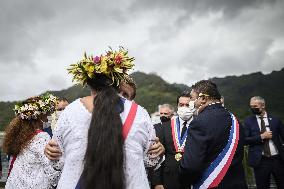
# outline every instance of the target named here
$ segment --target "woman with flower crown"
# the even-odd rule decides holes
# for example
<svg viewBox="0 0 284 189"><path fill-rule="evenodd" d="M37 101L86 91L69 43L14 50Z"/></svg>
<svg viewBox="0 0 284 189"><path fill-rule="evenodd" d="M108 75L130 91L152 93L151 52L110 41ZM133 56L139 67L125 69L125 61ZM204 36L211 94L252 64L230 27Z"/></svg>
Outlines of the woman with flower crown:
<svg viewBox="0 0 284 189"><path fill-rule="evenodd" d="M30 98L16 105L14 110L16 115L7 128L3 146L3 151L7 154L13 157L10 166L8 179L5 188L8 189L41 189L54 188L58 181L60 174L60 169L62 166L62 162L51 162L44 154L44 149L50 138L48 134L42 131L43 127L43 122L47 122L47 116L49 113L54 111L56 103L56 97L50 94L47 94L31 98Z"/></svg>
<svg viewBox="0 0 284 189"><path fill-rule="evenodd" d="M91 188L100 189L140 189L146 189L150 188L148 182L145 167L145 163L152 167L158 163L159 157L153 158L146 158L147 152L155 136L155 132L150 119L149 115L145 109L133 102L127 100L118 94L119 86L120 82L123 81L127 71L133 67L134 58L128 56L128 51L120 47L118 51L110 50L104 55L94 57L85 55L83 59L69 68L69 73L73 74L73 79L83 85L88 85L92 91L91 95L83 98L78 99L65 108L57 122L57 126L54 132L54 138L58 143L61 150L64 161L64 165L61 177L58 184L58 189L71 189L78 188L87 189Z"/></svg>

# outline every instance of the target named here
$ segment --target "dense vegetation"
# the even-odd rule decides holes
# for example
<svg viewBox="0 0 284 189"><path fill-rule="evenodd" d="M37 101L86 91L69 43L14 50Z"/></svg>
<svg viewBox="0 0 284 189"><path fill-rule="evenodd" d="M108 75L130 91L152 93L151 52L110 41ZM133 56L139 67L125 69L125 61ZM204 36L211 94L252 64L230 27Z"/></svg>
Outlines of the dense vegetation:
<svg viewBox="0 0 284 189"><path fill-rule="evenodd" d="M233 112L242 120L248 115L250 115L248 103L251 96L258 95L262 96L266 99L268 112L284 120L284 101L282 101L284 92L284 68L280 71L275 71L264 76L261 72L239 76L230 76L223 78L211 78L218 85L221 92L225 99L225 104L227 108ZM144 107L151 113L157 111L157 107L159 104L168 103L176 105L176 96L185 90L189 90L189 86L182 84L170 84L155 74L147 74L140 72L136 72L132 74L132 76L136 82L138 87L137 96L135 100ZM90 92L88 88L82 88L79 86L73 86L67 89L59 91L50 91L54 94L61 97L65 97L71 101L79 97L88 95ZM0 130L3 130L9 121L14 116L12 109L15 103L16 102L0 102Z"/></svg>

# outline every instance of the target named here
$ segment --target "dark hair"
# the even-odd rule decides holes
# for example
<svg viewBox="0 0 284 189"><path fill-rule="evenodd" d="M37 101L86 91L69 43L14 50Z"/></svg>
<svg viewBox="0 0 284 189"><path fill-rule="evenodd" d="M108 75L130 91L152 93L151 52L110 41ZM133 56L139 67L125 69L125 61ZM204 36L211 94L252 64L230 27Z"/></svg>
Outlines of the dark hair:
<svg viewBox="0 0 284 189"><path fill-rule="evenodd" d="M179 103L179 98L182 97L190 97L190 91L186 91L188 90L184 91L179 95L178 94L177 101L177 106Z"/></svg>
<svg viewBox="0 0 284 189"><path fill-rule="evenodd" d="M58 100L59 101L65 101L69 103L69 100L67 98L63 97L59 97Z"/></svg>
<svg viewBox="0 0 284 189"><path fill-rule="evenodd" d="M85 157L84 167L80 183L82 189L103 189L108 188L123 189L125 186L125 182L123 165L124 159L123 147L122 124L120 114L123 110L123 105L121 99L118 95L118 88L111 86L112 80L103 75L96 76L96 78L88 81L88 84L97 94L94 100L94 108L88 134L88 142Z"/></svg>
<svg viewBox="0 0 284 189"><path fill-rule="evenodd" d="M24 150L28 145L31 141L35 134L37 129L42 129L42 124L39 117L39 119L23 120L19 117L17 116L11 121L6 129L6 134L4 138L3 149L3 150L6 154L16 156Z"/></svg>
<svg viewBox="0 0 284 189"><path fill-rule="evenodd" d="M221 98L221 96L219 92L216 84L210 80L201 80L196 83L191 87L192 89L193 90L199 94L201 93L209 96L209 98L216 100L220 100Z"/></svg>
<svg viewBox="0 0 284 189"><path fill-rule="evenodd" d="M129 98L133 100L136 96L137 88L137 86L134 80L131 76L127 75L126 74L124 81L124 82L133 88L134 93L133 94L133 95Z"/></svg>

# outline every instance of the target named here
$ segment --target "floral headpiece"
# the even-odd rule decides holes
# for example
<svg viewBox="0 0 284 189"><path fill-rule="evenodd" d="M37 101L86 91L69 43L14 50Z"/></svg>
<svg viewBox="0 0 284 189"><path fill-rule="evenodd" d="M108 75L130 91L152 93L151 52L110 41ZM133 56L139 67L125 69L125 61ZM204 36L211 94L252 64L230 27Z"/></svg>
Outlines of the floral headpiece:
<svg viewBox="0 0 284 189"><path fill-rule="evenodd" d="M47 113L47 112L51 112L55 110L55 107L57 103L57 97L56 97L51 94L47 93L42 95L30 98L26 100L15 105L15 106L14 110L16 115L20 117L21 119L26 120L37 119L39 115L43 115Z"/></svg>
<svg viewBox="0 0 284 189"><path fill-rule="evenodd" d="M73 80L85 86L88 79L96 78L96 74L103 74L110 78L113 82L112 85L116 85L118 86L120 82L124 79L125 75L127 75L127 71L133 68L134 64L134 57L128 57L128 51L123 48L124 47L119 47L119 51L115 51L110 48L110 50L106 52L106 54L98 56L87 56L85 52L83 59L76 64L71 64L68 69L69 73L73 74Z"/></svg>

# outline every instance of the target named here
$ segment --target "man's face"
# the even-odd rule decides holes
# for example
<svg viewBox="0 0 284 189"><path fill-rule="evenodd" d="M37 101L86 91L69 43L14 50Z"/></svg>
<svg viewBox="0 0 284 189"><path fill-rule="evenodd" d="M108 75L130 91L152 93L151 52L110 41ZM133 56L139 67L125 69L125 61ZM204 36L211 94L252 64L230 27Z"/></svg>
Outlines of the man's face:
<svg viewBox="0 0 284 189"><path fill-rule="evenodd" d="M160 107L160 110L159 114L160 112L160 117L164 116L170 118L172 117L172 113L170 109L171 108L166 107L162 107L161 109Z"/></svg>
<svg viewBox="0 0 284 189"><path fill-rule="evenodd" d="M59 102L57 106L57 111L61 111L65 109L65 107L69 105L70 104L66 101L63 100L59 101Z"/></svg>
<svg viewBox="0 0 284 189"><path fill-rule="evenodd" d="M189 105L190 97L180 97L179 100L178 107L189 107Z"/></svg>
<svg viewBox="0 0 284 189"><path fill-rule="evenodd" d="M124 82L123 81L120 85L120 94L124 97L129 100L133 100L134 98L134 94L135 92L133 87L128 84Z"/></svg>
<svg viewBox="0 0 284 189"><path fill-rule="evenodd" d="M261 101L253 99L251 99L250 102L250 107L253 108L258 108L260 111L261 112L265 111L265 104Z"/></svg>

